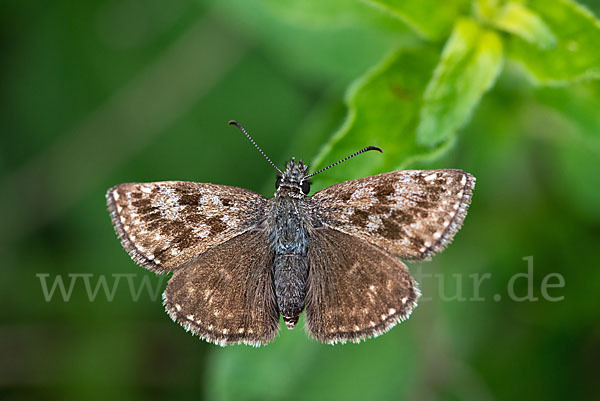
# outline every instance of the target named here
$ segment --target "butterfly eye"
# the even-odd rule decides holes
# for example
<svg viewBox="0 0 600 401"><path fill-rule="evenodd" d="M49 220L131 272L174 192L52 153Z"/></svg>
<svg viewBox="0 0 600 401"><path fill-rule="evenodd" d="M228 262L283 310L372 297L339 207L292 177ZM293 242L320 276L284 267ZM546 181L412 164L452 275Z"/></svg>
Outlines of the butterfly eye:
<svg viewBox="0 0 600 401"><path fill-rule="evenodd" d="M302 192L306 195L310 192L310 185L311 185L310 181L306 180L305 180L301 182L301 188Z"/></svg>
<svg viewBox="0 0 600 401"><path fill-rule="evenodd" d="M282 182L282 177L278 177L276 181L275 187L277 188L275 189L278 189Z"/></svg>

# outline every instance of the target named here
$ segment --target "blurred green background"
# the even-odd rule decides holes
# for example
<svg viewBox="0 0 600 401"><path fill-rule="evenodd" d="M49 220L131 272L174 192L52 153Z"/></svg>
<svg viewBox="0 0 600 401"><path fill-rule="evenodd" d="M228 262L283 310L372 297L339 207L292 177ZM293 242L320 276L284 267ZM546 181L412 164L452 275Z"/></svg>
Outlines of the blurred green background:
<svg viewBox="0 0 600 401"><path fill-rule="evenodd" d="M117 399L272 400L319 399L362 400L524 400L600 399L598 364L600 360L600 173L600 56L598 52L600 1L585 0L589 12L566 0L519 2L469 1L320 1L290 2L247 0L206 1L188 0L28 1L0 1L0 189L2 272L0 283L0 398L10 400L42 399L93 400ZM452 246L429 262L408 264L424 295L411 318L380 337L358 344L328 346L309 339L301 327L283 331L271 345L256 349L244 346L221 348L194 338L168 319L158 296L168 281L135 265L121 247L111 225L104 198L105 189L118 183L178 179L234 185L273 195L275 172L237 130L225 124L232 118L244 124L268 155L281 166L291 155L321 166L366 145L381 145L386 153L362 155L315 178L315 189L337 181L398 168L460 168L478 177L471 209ZM543 293L544 278L555 272L565 283ZM511 287L519 298L531 291L536 302L509 296ZM96 286L104 276L113 295ZM530 280L514 275L528 272L528 260L532 262ZM68 300L62 296L56 280L63 280ZM472 280L483 279L477 292ZM556 275L546 283L560 284Z"/></svg>

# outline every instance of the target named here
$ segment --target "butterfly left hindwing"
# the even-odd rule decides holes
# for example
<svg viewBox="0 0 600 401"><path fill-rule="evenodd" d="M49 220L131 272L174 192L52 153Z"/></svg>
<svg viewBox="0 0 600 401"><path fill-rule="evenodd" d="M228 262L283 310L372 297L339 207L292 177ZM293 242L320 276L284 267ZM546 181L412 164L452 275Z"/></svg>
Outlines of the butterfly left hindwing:
<svg viewBox="0 0 600 401"><path fill-rule="evenodd" d="M269 245L265 230L253 229L210 249L200 256L181 267L174 273L163 295L163 302L167 311L172 319L205 340L221 345L242 343L257 345L265 344L274 338L279 328L279 313L276 306L271 269L273 252Z"/></svg>

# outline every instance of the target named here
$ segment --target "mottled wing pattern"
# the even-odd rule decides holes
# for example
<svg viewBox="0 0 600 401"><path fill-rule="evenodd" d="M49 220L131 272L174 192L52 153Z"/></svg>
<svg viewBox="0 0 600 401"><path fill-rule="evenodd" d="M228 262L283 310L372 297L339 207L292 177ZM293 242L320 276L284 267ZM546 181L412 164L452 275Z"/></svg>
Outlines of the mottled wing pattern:
<svg viewBox="0 0 600 401"><path fill-rule="evenodd" d="M124 248L137 263L150 270L161 273L173 270L179 266L209 249L247 231L261 222L264 217L264 208L267 201L264 197L251 191L229 186L177 181L122 184L109 189L106 195L113 223Z"/></svg>
<svg viewBox="0 0 600 401"><path fill-rule="evenodd" d="M265 344L274 338L279 329L279 315L276 304L271 269L273 254L266 232L262 230L251 230L209 250L201 256L178 269L173 275L163 295L164 305L171 318L188 330L208 341L221 345L244 343L254 345Z"/></svg>
<svg viewBox="0 0 600 401"><path fill-rule="evenodd" d="M370 242L404 259L425 259L442 250L451 240L462 224L469 206L475 181L474 177L460 170L408 170L381 174L340 183L326 188L318 192L311 197L315 225L323 225Z"/></svg>
<svg viewBox="0 0 600 401"><path fill-rule="evenodd" d="M395 257L359 238L332 229L322 228L314 231L309 243L309 257L311 261L306 302L306 327L309 333L320 341L330 343L353 341L357 342L369 336L376 336L387 331L400 321L408 318L420 294L405 265Z"/></svg>

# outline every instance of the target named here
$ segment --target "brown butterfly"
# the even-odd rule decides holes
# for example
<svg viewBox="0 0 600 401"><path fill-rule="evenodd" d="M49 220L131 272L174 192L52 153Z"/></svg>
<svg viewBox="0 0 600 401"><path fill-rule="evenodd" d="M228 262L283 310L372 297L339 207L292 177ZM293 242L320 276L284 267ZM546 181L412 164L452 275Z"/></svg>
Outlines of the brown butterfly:
<svg viewBox="0 0 600 401"><path fill-rule="evenodd" d="M309 197L310 177L363 152L382 149L370 146L324 169L308 175L308 167L292 158L284 171L279 170L236 121L231 123L239 127L278 172L275 196L269 199L249 190L229 186L179 181L122 184L109 189L106 196L113 223L124 247L137 263L157 273L173 273L163 296L165 308L172 319L207 341L221 345L244 343L254 345L266 344L275 337L279 329L280 314L289 329L293 329L302 311L306 309L306 329L316 339L329 343L356 341L381 334L409 316L419 297L417 285L400 259L423 260L442 250L452 239L464 220L476 178L460 170L396 171L340 183L326 188Z"/></svg>

